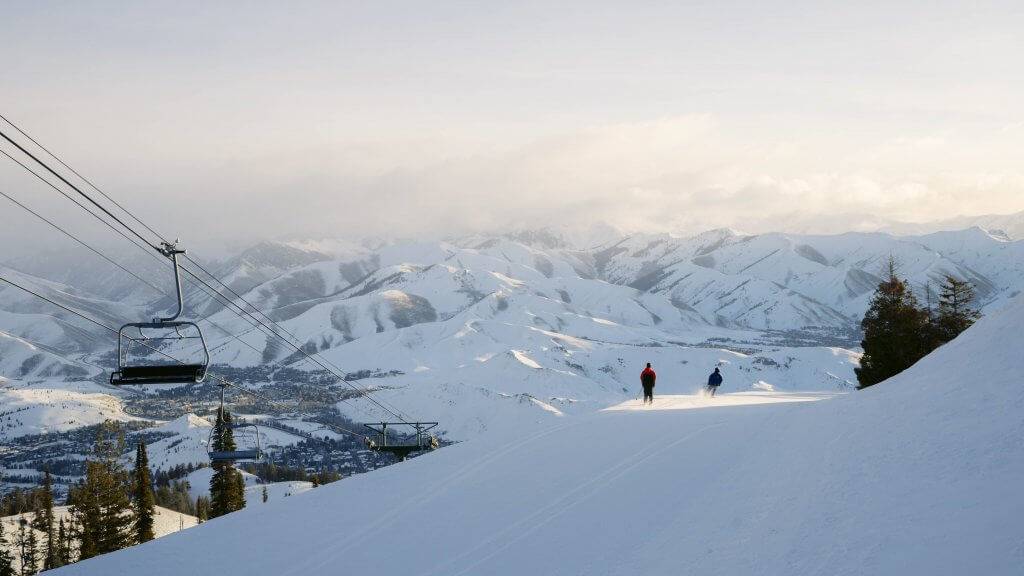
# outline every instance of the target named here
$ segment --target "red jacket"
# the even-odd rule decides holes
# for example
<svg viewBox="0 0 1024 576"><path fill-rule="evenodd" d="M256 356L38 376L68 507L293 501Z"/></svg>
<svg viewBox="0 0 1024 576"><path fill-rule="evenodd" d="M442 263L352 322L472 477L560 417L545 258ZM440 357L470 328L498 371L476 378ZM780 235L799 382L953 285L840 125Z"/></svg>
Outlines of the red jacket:
<svg viewBox="0 0 1024 576"><path fill-rule="evenodd" d="M654 386L656 379L656 374L654 370L648 367L643 370L641 374L641 383L644 385Z"/></svg>

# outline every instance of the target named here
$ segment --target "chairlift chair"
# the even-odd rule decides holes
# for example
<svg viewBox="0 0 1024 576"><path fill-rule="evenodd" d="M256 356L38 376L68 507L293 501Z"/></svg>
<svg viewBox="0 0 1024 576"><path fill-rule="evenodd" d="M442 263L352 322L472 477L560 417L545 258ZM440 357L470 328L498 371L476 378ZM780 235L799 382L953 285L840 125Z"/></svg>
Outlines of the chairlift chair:
<svg viewBox="0 0 1024 576"><path fill-rule="evenodd" d="M161 252L173 261L177 299L177 312L169 317L155 319L150 322L124 324L118 331L118 369L111 374L109 382L113 385L164 384L185 384L202 382L205 378L210 361L210 353L202 331L195 322L178 320L183 311L183 297L177 255L186 253L173 244L164 243ZM201 347L201 356L196 349L190 362L156 363L144 358L133 360L130 356L132 345L139 344L150 350L156 350L149 342L197 340ZM162 331L162 336L147 335L144 330ZM137 337L129 332L138 331Z"/></svg>
<svg viewBox="0 0 1024 576"><path fill-rule="evenodd" d="M260 444L260 435L258 427L253 423L243 422L245 423L234 423L230 425L236 442L250 437L249 448L226 451L212 451L217 427L212 428L208 443L208 453L211 463L243 461L258 461L262 459L263 453ZM240 430L252 430L247 434L236 434Z"/></svg>
<svg viewBox="0 0 1024 576"><path fill-rule="evenodd" d="M363 425L375 433L375 438L367 437L365 441L368 448L376 451L394 454L402 462L412 453L435 449L439 447L439 442L435 435L426 433L437 426L438 422L417 422L413 423L401 422L382 422ZM388 426L406 426L414 428L413 434L396 443L388 443Z"/></svg>

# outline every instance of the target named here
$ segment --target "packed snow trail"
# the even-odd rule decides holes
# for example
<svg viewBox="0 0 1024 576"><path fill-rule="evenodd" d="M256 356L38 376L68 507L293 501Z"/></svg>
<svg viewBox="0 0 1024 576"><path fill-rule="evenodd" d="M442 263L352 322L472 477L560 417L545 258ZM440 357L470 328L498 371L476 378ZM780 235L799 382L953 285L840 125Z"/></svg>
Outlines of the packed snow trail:
<svg viewBox="0 0 1024 576"><path fill-rule="evenodd" d="M834 397L839 393L821 392L772 392L750 391L734 393L720 393L713 397L706 394L672 395L656 395L652 404L646 405L639 399L630 400L605 409L605 411L647 411L670 410L689 410L707 408L745 406L797 402L810 402Z"/></svg>
<svg viewBox="0 0 1024 576"><path fill-rule="evenodd" d="M1018 301L1011 310L988 318L905 373L873 388L815 402L763 402L772 395L730 394L714 399L715 409L616 409L561 420L561 424L515 436L484 436L399 464L267 504L251 502L249 509L134 548L67 567L63 574L176 576L201 573L291 575L335 573L520 575L524 574L649 575L703 574L856 575L1018 574L1024 560L1024 390L1019 328L1024 321L1024 306ZM698 400L665 398L664 407Z"/></svg>

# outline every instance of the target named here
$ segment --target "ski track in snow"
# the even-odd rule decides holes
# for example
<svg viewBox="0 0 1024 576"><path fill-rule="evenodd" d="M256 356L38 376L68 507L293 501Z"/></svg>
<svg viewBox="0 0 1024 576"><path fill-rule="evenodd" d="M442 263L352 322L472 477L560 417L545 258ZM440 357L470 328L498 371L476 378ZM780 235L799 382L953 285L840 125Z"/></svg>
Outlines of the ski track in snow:
<svg viewBox="0 0 1024 576"><path fill-rule="evenodd" d="M333 561L334 554L343 553L377 535L384 531L394 523L397 517L403 514L413 507L422 506L435 499L450 488L454 480L471 476L494 462L515 451L543 438L572 427L580 425L580 420L541 430L519 441L506 445L501 449L489 453L489 455L459 469L432 485L424 492L432 495L428 498L414 496L409 500L397 505L361 532L359 536L348 540L344 545L333 545L322 549L320 556L327 556L324 559L303 564L285 573L285 576L309 572L310 570L321 569Z"/></svg>
<svg viewBox="0 0 1024 576"><path fill-rule="evenodd" d="M471 556L478 551L491 545L507 534L539 518L537 522L530 525L514 537L505 541L499 546L453 574L461 575L485 562L536 531L575 505L597 494L599 488L615 481L652 458L662 454L700 434L722 424L713 424L689 433L666 445L654 445L623 461L566 493L558 499L496 533L467 552L456 557L443 565L424 573L423 576L429 576L451 565L457 564L462 558Z"/></svg>

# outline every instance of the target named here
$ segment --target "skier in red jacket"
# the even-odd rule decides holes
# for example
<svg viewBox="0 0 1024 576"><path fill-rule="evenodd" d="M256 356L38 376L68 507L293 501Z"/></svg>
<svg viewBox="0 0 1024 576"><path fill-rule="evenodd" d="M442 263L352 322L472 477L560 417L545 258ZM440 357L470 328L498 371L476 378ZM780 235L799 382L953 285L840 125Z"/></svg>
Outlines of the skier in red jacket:
<svg viewBox="0 0 1024 576"><path fill-rule="evenodd" d="M651 367L651 363L647 363L645 368L642 372L640 377L644 395L643 403L647 404L648 403L653 404L653 390L655 386L656 377L656 373Z"/></svg>

